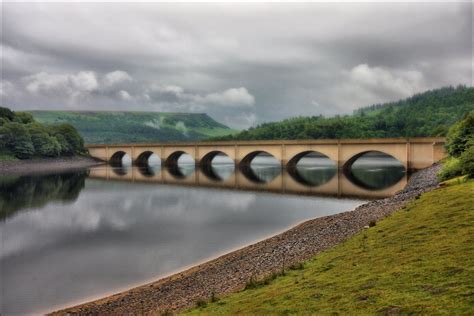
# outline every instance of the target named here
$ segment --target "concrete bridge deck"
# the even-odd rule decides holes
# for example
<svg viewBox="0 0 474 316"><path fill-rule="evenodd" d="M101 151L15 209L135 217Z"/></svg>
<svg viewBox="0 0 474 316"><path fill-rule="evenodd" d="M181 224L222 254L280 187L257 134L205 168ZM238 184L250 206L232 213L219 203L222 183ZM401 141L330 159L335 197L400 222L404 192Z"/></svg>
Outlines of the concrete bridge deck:
<svg viewBox="0 0 474 316"><path fill-rule="evenodd" d="M148 158L155 153L161 160L164 165L176 165L180 156L185 153L191 156L197 164L205 165L210 164L213 158L219 154L225 154L239 166L247 166L258 154L265 153L271 155L281 162L282 166L294 166L301 158L310 153L317 153L326 156L333 161L338 168L349 168L356 159L368 152L380 152L394 157L408 170L425 168L442 159L446 154L444 149L445 137L421 137L417 138L388 138L321 140L273 140L251 141L223 141L213 142L207 141L184 143L131 144L95 145L86 145L91 156L109 162L119 162L126 153L130 156L133 163L146 165Z"/></svg>

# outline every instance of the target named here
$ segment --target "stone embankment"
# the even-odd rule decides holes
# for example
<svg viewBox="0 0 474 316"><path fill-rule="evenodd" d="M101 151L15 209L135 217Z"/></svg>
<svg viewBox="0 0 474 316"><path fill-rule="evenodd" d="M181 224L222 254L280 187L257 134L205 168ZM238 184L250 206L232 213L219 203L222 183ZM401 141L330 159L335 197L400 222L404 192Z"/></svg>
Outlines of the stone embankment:
<svg viewBox="0 0 474 316"><path fill-rule="evenodd" d="M91 157L74 156L72 157L41 159L16 160L12 161L0 161L0 175L24 175L39 174L63 172L78 170L105 163Z"/></svg>
<svg viewBox="0 0 474 316"><path fill-rule="evenodd" d="M372 201L358 207L354 210L307 221L281 234L222 256L218 258L185 271L149 284L138 287L118 294L95 301L56 312L54 314L108 315L159 314L165 312L178 312L194 306L198 300L209 300L213 294L218 297L237 291L242 290L251 278L255 279L262 278L272 273L279 273L283 267L289 267L297 263L311 258L315 255L347 239L362 230L372 222L380 220L402 207L409 201L424 192L429 191L437 187L436 173L439 169L438 164L429 168L419 171L412 176L404 190L388 198Z"/></svg>

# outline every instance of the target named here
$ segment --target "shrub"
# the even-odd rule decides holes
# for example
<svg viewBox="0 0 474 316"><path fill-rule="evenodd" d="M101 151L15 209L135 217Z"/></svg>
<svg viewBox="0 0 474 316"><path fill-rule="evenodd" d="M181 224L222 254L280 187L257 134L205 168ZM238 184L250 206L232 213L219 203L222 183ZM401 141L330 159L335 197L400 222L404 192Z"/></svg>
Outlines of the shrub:
<svg viewBox="0 0 474 316"><path fill-rule="evenodd" d="M438 174L438 180L443 181L462 175L462 166L460 160L460 159L453 157L449 157L445 162L442 169Z"/></svg>
<svg viewBox="0 0 474 316"><path fill-rule="evenodd" d="M14 112L9 109L4 107L0 107L0 118L4 118L8 121L12 121L13 120L15 116Z"/></svg>
<svg viewBox="0 0 474 316"><path fill-rule="evenodd" d="M71 155L75 153L80 154L87 152L84 147L84 142L82 138L77 131L72 125L68 124L61 124L59 125L50 127L51 133L56 137L59 142L61 146L62 153Z"/></svg>
<svg viewBox="0 0 474 316"><path fill-rule="evenodd" d="M474 137L474 110L465 116L465 118L454 124L449 130L447 137L446 147L449 155L454 157L458 157L465 151L467 146L467 142Z"/></svg>
<svg viewBox="0 0 474 316"><path fill-rule="evenodd" d="M462 170L462 174L466 175L470 178L474 178L474 139L469 143L471 144L461 155L459 159Z"/></svg>
<svg viewBox="0 0 474 316"><path fill-rule="evenodd" d="M15 121L20 122L18 123L26 124L33 123L34 121L32 114L25 112L15 112Z"/></svg>

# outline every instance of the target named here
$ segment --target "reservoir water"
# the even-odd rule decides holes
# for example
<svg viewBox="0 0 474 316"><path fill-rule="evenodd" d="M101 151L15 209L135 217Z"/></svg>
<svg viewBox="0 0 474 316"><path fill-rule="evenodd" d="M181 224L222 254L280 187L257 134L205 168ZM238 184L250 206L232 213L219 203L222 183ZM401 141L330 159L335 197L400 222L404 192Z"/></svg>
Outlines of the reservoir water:
<svg viewBox="0 0 474 316"><path fill-rule="evenodd" d="M158 165L142 168L127 166L101 166L77 172L42 175L0 177L0 279L1 289L0 315L35 313L43 313L110 294L157 279L278 233L305 220L350 210L370 199L386 197L403 188L408 177L402 166L391 158L371 155L358 159L349 172L342 172L320 157L303 158L293 170L283 170L267 157L257 157L249 168L236 169L232 163L216 160L209 168L197 168L185 161L172 168L162 168Z"/></svg>

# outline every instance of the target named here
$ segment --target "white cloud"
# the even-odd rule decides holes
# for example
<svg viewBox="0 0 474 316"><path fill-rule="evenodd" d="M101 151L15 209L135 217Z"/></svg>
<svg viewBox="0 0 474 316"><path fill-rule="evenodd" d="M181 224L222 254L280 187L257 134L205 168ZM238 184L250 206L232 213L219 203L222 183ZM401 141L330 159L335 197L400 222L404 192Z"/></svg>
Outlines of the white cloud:
<svg viewBox="0 0 474 316"><path fill-rule="evenodd" d="M250 94L246 88L241 87L239 88L232 88L221 92L211 93L201 98L197 98L199 102L225 106L245 106L249 107L255 105L255 100L254 96Z"/></svg>
<svg viewBox="0 0 474 316"><path fill-rule="evenodd" d="M26 90L32 93L36 94L44 92L50 92L56 90L61 90L59 89L66 90L68 87L68 76L60 74L52 74L46 72L42 72L35 74L23 78L26 83Z"/></svg>
<svg viewBox="0 0 474 316"><path fill-rule="evenodd" d="M362 88L374 93L377 91L382 91L395 94L400 97L406 97L424 88L424 78L422 72L415 70L392 70L382 67L371 67L366 64L360 64L351 69L349 73L347 74L351 85L357 86L357 88Z"/></svg>
<svg viewBox="0 0 474 316"><path fill-rule="evenodd" d="M355 66L350 69L341 72L340 83L331 88L329 92L324 95L320 95L320 105L334 104L330 107L326 106L320 109L327 112L322 114L330 114L335 112L346 113L363 106L391 101L395 101L412 95L430 88L425 82L424 74L420 70L410 69L393 69L388 67L372 66L364 63Z"/></svg>
<svg viewBox="0 0 474 316"><path fill-rule="evenodd" d="M94 72L90 71L81 71L75 75L71 75L69 76L69 80L71 81L73 88L74 88L79 91L84 92L90 92L94 90L98 89L99 86L98 81Z"/></svg>
<svg viewBox="0 0 474 316"><path fill-rule="evenodd" d="M118 96L123 100L131 100L132 98L130 94L126 91L125 90L121 90L118 92Z"/></svg>
<svg viewBox="0 0 474 316"><path fill-rule="evenodd" d="M133 79L128 73L124 71L116 70L117 71L110 72L104 75L102 82L105 87L111 87L117 84L124 83L122 82L132 81Z"/></svg>
<svg viewBox="0 0 474 316"><path fill-rule="evenodd" d="M184 91L184 89L182 87L174 85L160 85L152 84L150 88L152 91L160 93L170 93L175 95L179 95L183 93Z"/></svg>
<svg viewBox="0 0 474 316"><path fill-rule="evenodd" d="M31 93L38 94L48 94L57 93L62 95L65 94L75 94L83 92L90 92L98 89L99 85L95 73L91 71L81 71L75 74L55 74L44 72L38 73L22 78L26 85L25 89Z"/></svg>

